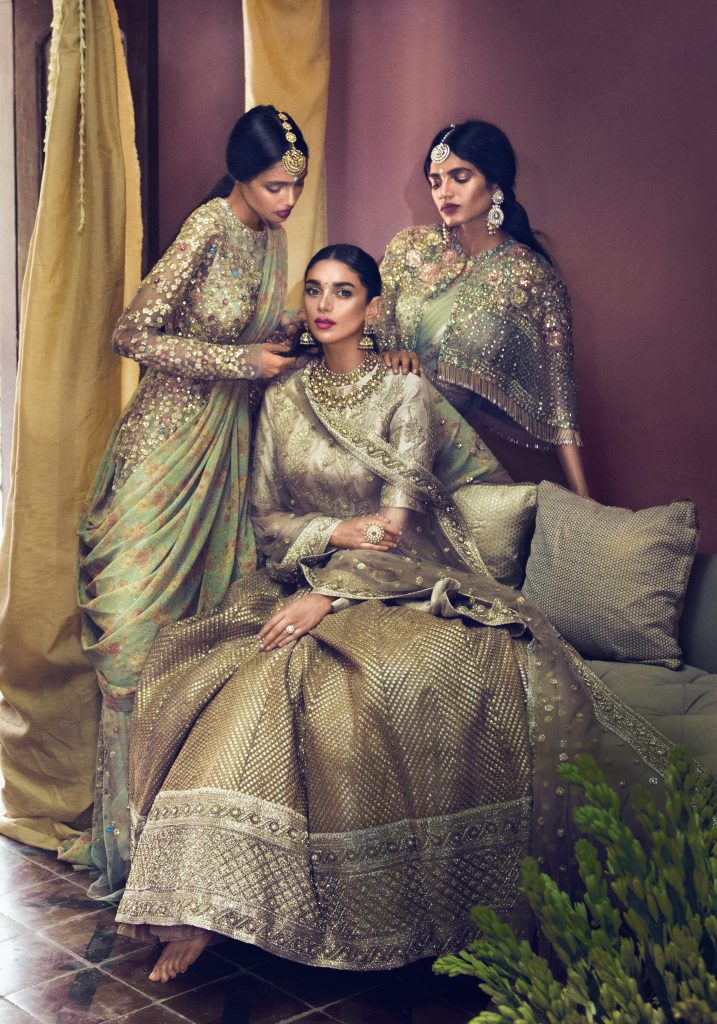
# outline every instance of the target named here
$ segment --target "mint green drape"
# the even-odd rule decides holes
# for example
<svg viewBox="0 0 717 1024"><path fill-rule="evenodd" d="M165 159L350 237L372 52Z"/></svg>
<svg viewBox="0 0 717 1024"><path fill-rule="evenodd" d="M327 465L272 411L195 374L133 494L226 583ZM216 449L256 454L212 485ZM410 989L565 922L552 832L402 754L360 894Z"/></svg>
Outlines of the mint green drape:
<svg viewBox="0 0 717 1024"><path fill-rule="evenodd" d="M155 636L162 627L195 612L207 610L219 602L234 579L256 567L256 551L247 508L247 486L251 432L248 381L216 381L206 405L188 419L134 469L126 481L113 493L116 451L113 436L101 464L79 529L81 545L79 598L83 613L83 643L97 670L103 697L91 859L103 871L91 894L105 896L117 893L124 883L130 858L127 782L127 754L132 707L137 679ZM283 230L269 230L255 315L236 341L237 346L251 346L269 336L280 320L286 291L286 245ZM73 861L82 860L81 851L69 849L66 856Z"/></svg>

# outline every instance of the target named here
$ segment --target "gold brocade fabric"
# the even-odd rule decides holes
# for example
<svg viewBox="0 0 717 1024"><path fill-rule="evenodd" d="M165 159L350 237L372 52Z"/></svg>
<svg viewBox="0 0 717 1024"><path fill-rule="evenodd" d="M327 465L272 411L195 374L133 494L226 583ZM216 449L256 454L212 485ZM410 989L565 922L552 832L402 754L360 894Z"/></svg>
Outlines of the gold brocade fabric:
<svg viewBox="0 0 717 1024"><path fill-rule="evenodd" d="M423 377L393 375L380 368L385 379L359 410L328 413L308 397L300 370L269 386L261 414L253 475L254 521L268 567L235 583L217 611L165 628L152 649L137 690L130 762L136 849L118 919L125 934L178 937L194 926L229 935L307 964L362 969L391 967L462 946L472 934L468 908L480 900L523 928L527 919L517 893L520 860L530 851L556 876L572 877L569 794L561 784L555 766L581 749L593 752L616 785L657 778L667 752L662 737L607 692L526 598L489 577L449 494L489 479L496 463L475 439L468 462L472 484L440 468L445 439L439 427L444 402ZM256 633L274 612L309 589L354 602L331 615L295 644L267 653L260 651ZM396 552L326 549L336 519L384 506L385 494L398 503L386 511L404 516L404 535Z"/></svg>
<svg viewBox="0 0 717 1024"><path fill-rule="evenodd" d="M468 910L478 894L506 914L513 906L520 859L528 850L530 762L521 678L509 634L498 630L473 631L467 650L464 624L442 620L413 609L367 602L330 617L297 646L265 655L258 650L256 630L295 588L282 588L262 572L235 588L223 611L212 617L173 627L161 636L145 676L148 701L135 707L133 792L139 814L149 809L118 920L164 925L191 924L244 939L303 962L336 967L390 967L459 945L468 935ZM468 652L475 669L467 679L460 667ZM505 768L500 774L487 768L497 762ZM160 794L151 801L168 768Z"/></svg>
<svg viewBox="0 0 717 1024"><path fill-rule="evenodd" d="M452 234L447 241L438 227L425 226L405 229L390 242L380 269L384 285L382 319L377 326L382 346L417 350L427 371L453 403L466 412L459 392L474 394L470 413L500 436L524 446L548 448L558 444L580 444L577 423L570 300L564 283L543 257L513 239L476 257L467 257Z"/></svg>

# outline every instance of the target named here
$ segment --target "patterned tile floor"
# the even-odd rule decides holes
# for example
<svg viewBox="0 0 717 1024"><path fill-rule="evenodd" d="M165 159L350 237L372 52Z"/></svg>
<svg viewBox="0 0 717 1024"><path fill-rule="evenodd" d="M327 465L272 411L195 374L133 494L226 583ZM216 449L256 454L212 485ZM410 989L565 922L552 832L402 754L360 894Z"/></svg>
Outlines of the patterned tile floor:
<svg viewBox="0 0 717 1024"><path fill-rule="evenodd" d="M476 984L468 979L449 979L432 975L429 961L391 972L347 972L305 967L268 954L255 947L231 941L209 948L187 974L165 985L152 984L147 978L159 946L138 945L115 934L112 907L86 898L89 875L72 871L50 855L0 837L0 1024L100 1024L111 1020L131 1024L294 1024L464 1024L482 1008L482 997Z"/></svg>

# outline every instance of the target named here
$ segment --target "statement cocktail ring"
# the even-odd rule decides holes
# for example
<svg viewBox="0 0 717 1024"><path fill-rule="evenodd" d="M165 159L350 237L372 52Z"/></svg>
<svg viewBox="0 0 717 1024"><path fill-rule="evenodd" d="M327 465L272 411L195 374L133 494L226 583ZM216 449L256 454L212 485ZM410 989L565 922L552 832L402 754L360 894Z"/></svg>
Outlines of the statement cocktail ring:
<svg viewBox="0 0 717 1024"><path fill-rule="evenodd" d="M376 545L380 544L384 537L385 533L385 529L377 522L373 521L366 524L364 531L365 538L368 543Z"/></svg>

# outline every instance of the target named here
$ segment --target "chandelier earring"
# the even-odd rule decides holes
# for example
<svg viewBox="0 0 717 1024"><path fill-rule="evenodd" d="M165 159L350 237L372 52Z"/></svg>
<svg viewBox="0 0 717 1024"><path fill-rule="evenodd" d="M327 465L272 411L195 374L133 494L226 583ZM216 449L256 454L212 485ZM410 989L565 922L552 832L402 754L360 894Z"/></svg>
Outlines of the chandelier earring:
<svg viewBox="0 0 717 1024"><path fill-rule="evenodd" d="M316 344L315 340L307 328L305 328L301 333L299 339L299 344L306 347L313 346Z"/></svg>
<svg viewBox="0 0 717 1024"><path fill-rule="evenodd" d="M487 216L487 230L490 235L494 235L504 222L505 216L501 206L505 199L503 191L499 188L493 193L492 200L492 204Z"/></svg>
<svg viewBox="0 0 717 1024"><path fill-rule="evenodd" d="M442 239L445 246L447 246L450 244L451 238L450 230L447 225L443 222L441 229Z"/></svg>
<svg viewBox="0 0 717 1024"><path fill-rule="evenodd" d="M358 345L359 350L364 351L374 351L374 341L373 336L369 333L368 324L365 324L361 338Z"/></svg>

